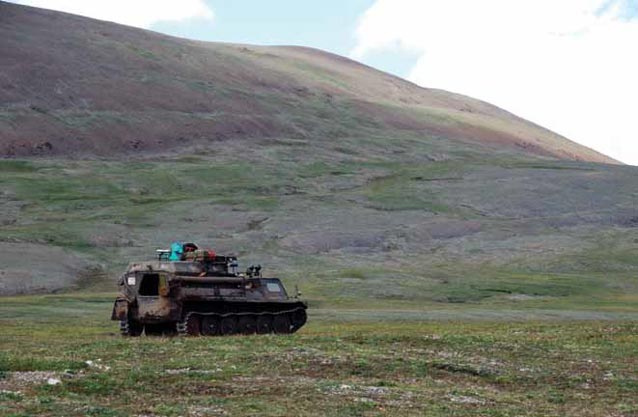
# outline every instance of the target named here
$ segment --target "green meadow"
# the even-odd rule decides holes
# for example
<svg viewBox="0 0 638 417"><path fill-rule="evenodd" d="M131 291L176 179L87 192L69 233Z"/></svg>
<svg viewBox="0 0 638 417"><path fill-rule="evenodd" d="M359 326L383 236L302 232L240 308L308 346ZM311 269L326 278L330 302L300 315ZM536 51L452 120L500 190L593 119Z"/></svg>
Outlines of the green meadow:
<svg viewBox="0 0 638 417"><path fill-rule="evenodd" d="M127 161L38 159L0 161L2 278L0 305L0 415L13 416L467 416L630 416L638 414L638 255L635 172L633 168L516 157L497 153L477 159L475 150L400 137L392 148L381 148L379 138L343 140L335 150L301 140L280 140L263 149L228 148L215 152ZM291 292L297 285L310 305L308 324L295 335L210 338L121 337L110 317L116 279L130 260L147 258L174 239L191 240L240 257L243 266L260 262L268 275L280 276ZM413 150L398 164L392 155L405 147ZM451 156L440 161L428 157L441 151Z"/></svg>
<svg viewBox="0 0 638 417"><path fill-rule="evenodd" d="M308 325L292 336L241 336L210 338L119 337L116 324L108 320L112 298L110 293L76 294L3 298L0 313L0 414L8 416L318 416L542 416L630 416L638 413L638 337L636 321L628 316L582 316L535 310L523 313L505 309L443 309L432 306L425 310L312 308Z"/></svg>

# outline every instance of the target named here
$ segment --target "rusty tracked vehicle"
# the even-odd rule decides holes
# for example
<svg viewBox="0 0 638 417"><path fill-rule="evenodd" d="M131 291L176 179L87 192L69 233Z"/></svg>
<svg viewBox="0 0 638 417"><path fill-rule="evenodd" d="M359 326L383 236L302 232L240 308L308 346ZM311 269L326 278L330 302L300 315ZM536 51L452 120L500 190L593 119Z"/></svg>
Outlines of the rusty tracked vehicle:
<svg viewBox="0 0 638 417"><path fill-rule="evenodd" d="M112 311L112 320L119 320L121 333L126 336L139 336L144 332L148 335L173 335L211 336L240 334L294 333L305 324L307 304L299 300L297 295L289 297L279 278L264 278L261 273L261 266L252 266L243 274L237 273L237 258L233 256L219 256L210 251L197 250L194 244L182 245L188 250L180 254L167 250L158 250L158 259L153 261L131 263L118 282L120 290Z"/></svg>

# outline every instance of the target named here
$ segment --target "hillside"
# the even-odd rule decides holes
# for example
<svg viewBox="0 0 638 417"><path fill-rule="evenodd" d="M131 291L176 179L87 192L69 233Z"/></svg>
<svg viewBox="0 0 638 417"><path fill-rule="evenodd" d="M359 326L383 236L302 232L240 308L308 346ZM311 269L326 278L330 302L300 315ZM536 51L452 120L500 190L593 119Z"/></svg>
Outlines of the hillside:
<svg viewBox="0 0 638 417"><path fill-rule="evenodd" d="M479 145L490 150L508 150L566 159L596 162L615 162L608 158L486 103L443 91L426 89L344 58L316 50L298 47L266 47L198 42L170 37L152 32L61 13L0 2L0 156L94 156L117 158L126 155L143 155L217 148L232 140L247 139L251 145L258 146L269 138L311 139L329 145L344 137L393 134L398 131L416 134L424 140L447 140Z"/></svg>
<svg viewBox="0 0 638 417"><path fill-rule="evenodd" d="M631 311L638 297L638 191L637 168L604 163L613 161L488 104L444 91L424 89L341 57L305 48L245 46L196 42L70 15L0 2L0 154L0 186L0 295L73 289L113 291L113 281L129 260L147 256L178 238L240 255L244 266L259 262L292 285L298 283L314 306L336 306L426 309L457 304L541 309L556 308L594 309L608 312Z"/></svg>
<svg viewBox="0 0 638 417"><path fill-rule="evenodd" d="M638 416L638 167L625 166L484 102L443 91L426 89L344 58L307 48L251 46L196 42L75 16L0 2L0 415L23 416L340 416ZM280 276L290 291L297 284L309 306L309 323L293 335L249 335L217 337L119 337L118 323L110 320L118 277L130 261L150 258L175 240L194 241L221 254L238 254L241 268L260 263L266 277Z"/></svg>

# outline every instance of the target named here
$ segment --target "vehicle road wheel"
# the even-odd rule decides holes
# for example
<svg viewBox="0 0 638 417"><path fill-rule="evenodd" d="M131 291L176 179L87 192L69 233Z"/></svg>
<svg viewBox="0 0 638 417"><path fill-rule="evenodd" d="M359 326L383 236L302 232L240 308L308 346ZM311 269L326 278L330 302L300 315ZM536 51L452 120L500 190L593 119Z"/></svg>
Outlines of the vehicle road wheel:
<svg viewBox="0 0 638 417"><path fill-rule="evenodd" d="M230 316L228 317L224 317L221 321L221 334L224 335L231 335L236 334L238 329L237 326L237 320L234 316Z"/></svg>
<svg viewBox="0 0 638 417"><path fill-rule="evenodd" d="M219 317L212 315L205 315L201 322L201 333L206 336L215 336L221 334L220 321Z"/></svg>
<svg viewBox="0 0 638 417"><path fill-rule="evenodd" d="M267 334L272 332L272 317L269 315L262 315L257 318L256 326L256 330L258 334Z"/></svg>
<svg viewBox="0 0 638 417"><path fill-rule="evenodd" d="M173 337L178 335L177 326L176 328L176 323L168 323L164 325L163 330L163 336L168 337Z"/></svg>
<svg viewBox="0 0 638 417"><path fill-rule="evenodd" d="M200 316L196 314L190 314L186 322L186 333L190 336L199 336L202 332L202 320Z"/></svg>
<svg viewBox="0 0 638 417"><path fill-rule="evenodd" d="M144 326L140 323L129 318L128 319L120 321L120 331L123 336L136 337L140 336L144 330Z"/></svg>
<svg viewBox="0 0 638 417"><path fill-rule="evenodd" d="M164 331L164 327L162 324L146 324L144 327L144 331L147 336L162 336Z"/></svg>
<svg viewBox="0 0 638 417"><path fill-rule="evenodd" d="M256 327L256 318L250 315L245 316L241 316L238 321L239 332L246 335L255 334L257 330Z"/></svg>
<svg viewBox="0 0 638 417"><path fill-rule="evenodd" d="M290 322L289 318L285 315L278 315L274 317L273 324L273 328L275 333L280 334L290 333Z"/></svg>

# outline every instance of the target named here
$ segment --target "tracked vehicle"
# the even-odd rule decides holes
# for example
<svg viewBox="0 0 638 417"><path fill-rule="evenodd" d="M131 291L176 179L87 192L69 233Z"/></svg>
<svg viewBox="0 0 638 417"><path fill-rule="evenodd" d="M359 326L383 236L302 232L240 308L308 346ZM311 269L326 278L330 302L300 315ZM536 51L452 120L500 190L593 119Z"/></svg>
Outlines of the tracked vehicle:
<svg viewBox="0 0 638 417"><path fill-rule="evenodd" d="M237 258L233 256L220 256L209 250L199 250L195 244L173 244L171 250L158 250L157 260L131 263L118 282L120 290L112 311L112 320L120 321L120 332L126 336L139 336L144 332L148 335L169 335L212 336L241 334L294 333L305 324L307 304L299 299L299 292L293 297L288 295L281 281L277 278L262 277L261 266L251 266L243 273L237 273L238 265Z"/></svg>

